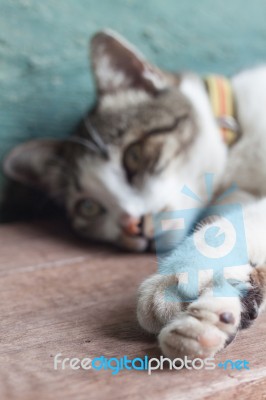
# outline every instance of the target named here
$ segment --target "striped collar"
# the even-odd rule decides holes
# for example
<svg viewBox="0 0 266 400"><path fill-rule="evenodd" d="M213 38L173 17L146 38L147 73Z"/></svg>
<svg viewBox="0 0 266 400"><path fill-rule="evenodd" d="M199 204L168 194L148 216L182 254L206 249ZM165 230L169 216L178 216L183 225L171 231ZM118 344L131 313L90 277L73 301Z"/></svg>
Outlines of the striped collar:
<svg viewBox="0 0 266 400"><path fill-rule="evenodd" d="M240 136L240 132L239 125L236 118L236 112L233 92L230 80L225 77L217 75L207 75L204 80L209 96L214 115L216 118L219 126L221 130L222 136L225 142L229 147L233 145L238 140Z"/></svg>

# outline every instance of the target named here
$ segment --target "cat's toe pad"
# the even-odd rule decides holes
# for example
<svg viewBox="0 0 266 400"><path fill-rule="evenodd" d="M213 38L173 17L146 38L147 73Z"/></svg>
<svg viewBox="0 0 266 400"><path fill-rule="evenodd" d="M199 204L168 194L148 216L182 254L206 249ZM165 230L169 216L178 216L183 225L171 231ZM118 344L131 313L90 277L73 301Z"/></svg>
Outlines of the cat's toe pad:
<svg viewBox="0 0 266 400"><path fill-rule="evenodd" d="M224 348L229 339L236 333L240 321L241 305L238 298L228 299L208 298L210 299L203 299L191 304L186 312L182 313L180 316L164 327L160 333L159 338L160 346L164 355L170 358L184 358L184 356L189 356L193 358L204 358L213 356L215 353Z"/></svg>

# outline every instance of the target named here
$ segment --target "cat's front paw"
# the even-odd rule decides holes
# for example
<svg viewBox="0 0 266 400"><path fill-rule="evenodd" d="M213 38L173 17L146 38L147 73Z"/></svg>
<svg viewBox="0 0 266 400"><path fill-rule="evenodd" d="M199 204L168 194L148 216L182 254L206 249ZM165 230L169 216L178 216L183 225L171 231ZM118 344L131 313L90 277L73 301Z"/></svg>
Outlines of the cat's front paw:
<svg viewBox="0 0 266 400"><path fill-rule="evenodd" d="M168 301L166 295L166 290L170 287L178 287L178 277L174 275L165 276L165 275L155 274L142 283L139 289L137 312L138 320L141 326L148 332L158 334L165 325L174 318L177 317L187 304L175 301L173 302Z"/></svg>
<svg viewBox="0 0 266 400"><path fill-rule="evenodd" d="M172 359L177 358L183 358L188 355L191 358L206 358L212 356L232 341L236 334L240 323L241 313L241 302L239 297L217 298L206 294L197 301L190 304L187 310L174 319L162 329L159 335L159 344L164 355Z"/></svg>

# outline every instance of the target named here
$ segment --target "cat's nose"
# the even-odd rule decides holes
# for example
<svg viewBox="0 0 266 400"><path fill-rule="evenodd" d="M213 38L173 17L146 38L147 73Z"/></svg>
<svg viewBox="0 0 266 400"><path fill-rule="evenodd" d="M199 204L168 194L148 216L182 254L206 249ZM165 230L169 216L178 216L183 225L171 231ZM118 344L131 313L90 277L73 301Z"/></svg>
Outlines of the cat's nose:
<svg viewBox="0 0 266 400"><path fill-rule="evenodd" d="M127 235L134 236L141 235L142 233L142 224L143 218L141 217L134 217L128 214L123 214L121 218L120 224L123 230Z"/></svg>

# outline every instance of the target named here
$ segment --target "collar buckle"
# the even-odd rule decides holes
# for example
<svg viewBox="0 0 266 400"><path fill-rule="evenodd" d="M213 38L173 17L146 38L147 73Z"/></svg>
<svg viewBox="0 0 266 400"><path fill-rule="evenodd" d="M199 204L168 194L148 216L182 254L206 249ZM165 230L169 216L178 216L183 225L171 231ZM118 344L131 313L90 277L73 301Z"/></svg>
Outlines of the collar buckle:
<svg viewBox="0 0 266 400"><path fill-rule="evenodd" d="M228 115L224 115L222 116L216 117L217 122L219 126L220 127L226 129L227 129L236 133L240 133L240 127L237 121L234 117Z"/></svg>

